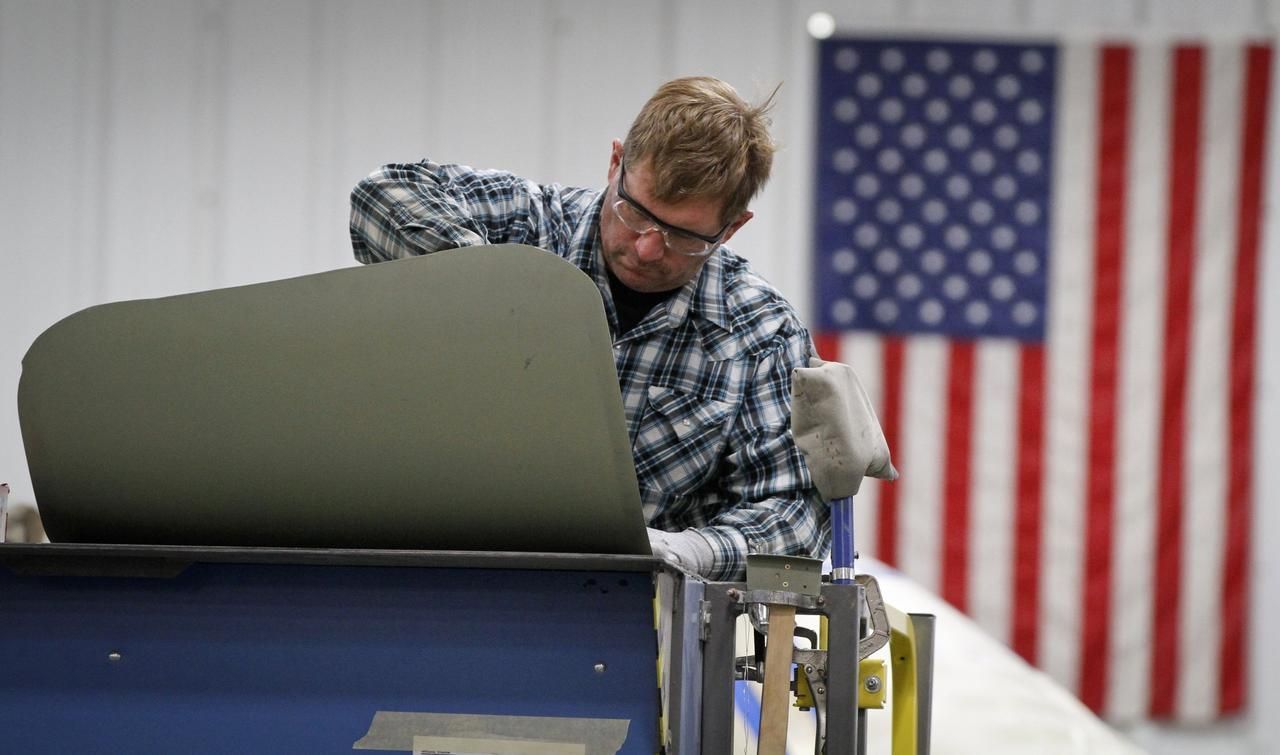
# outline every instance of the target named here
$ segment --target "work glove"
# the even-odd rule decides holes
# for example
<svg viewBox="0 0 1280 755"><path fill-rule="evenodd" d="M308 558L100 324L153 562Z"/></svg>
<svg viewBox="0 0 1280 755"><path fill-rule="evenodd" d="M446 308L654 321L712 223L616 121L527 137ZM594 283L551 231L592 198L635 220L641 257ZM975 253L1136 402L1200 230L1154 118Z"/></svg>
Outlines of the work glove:
<svg viewBox="0 0 1280 755"><path fill-rule="evenodd" d="M809 367L794 369L792 392L792 424L795 443L804 456L815 485L823 496L829 500L851 496L857 493L864 476L894 481L898 475L890 460L890 452L870 400L853 369L845 364L812 358Z"/></svg>
<svg viewBox="0 0 1280 755"><path fill-rule="evenodd" d="M695 530L690 529L680 532L669 532L651 528L646 528L654 556L673 564L685 570L705 577L709 574L713 565L714 552L709 542Z"/></svg>

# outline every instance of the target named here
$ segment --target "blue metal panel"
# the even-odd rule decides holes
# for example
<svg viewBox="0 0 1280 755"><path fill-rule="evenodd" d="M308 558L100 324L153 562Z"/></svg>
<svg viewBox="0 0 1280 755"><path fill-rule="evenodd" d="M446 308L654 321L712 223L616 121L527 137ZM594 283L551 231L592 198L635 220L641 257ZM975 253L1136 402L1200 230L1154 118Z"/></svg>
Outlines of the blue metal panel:
<svg viewBox="0 0 1280 755"><path fill-rule="evenodd" d="M0 675L0 752L350 753L377 711L618 718L631 720L623 754L656 752L657 702L651 575L632 572L227 564L196 563L176 578L64 577L20 576L0 568L3 671Z"/></svg>

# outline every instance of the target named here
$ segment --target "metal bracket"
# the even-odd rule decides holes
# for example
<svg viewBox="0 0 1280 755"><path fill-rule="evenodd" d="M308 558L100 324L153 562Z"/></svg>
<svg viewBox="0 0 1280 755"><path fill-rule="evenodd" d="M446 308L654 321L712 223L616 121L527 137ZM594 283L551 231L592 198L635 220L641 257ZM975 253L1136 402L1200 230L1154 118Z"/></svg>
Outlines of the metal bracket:
<svg viewBox="0 0 1280 755"><path fill-rule="evenodd" d="M748 604L761 604L788 605L808 610L815 610L823 603L820 596L803 594L794 592L767 590L748 590L737 595L737 602Z"/></svg>
<svg viewBox="0 0 1280 755"><path fill-rule="evenodd" d="M797 556L786 556L751 553L747 559L747 586L749 590L766 590L802 593L815 596L820 594L822 578L821 572L822 560Z"/></svg>

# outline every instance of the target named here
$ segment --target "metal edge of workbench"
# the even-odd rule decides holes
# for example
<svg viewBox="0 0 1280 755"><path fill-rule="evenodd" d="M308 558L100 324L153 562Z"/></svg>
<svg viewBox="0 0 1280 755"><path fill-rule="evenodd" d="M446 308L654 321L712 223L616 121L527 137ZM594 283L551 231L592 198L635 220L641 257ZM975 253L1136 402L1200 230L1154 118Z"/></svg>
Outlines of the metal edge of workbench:
<svg viewBox="0 0 1280 755"><path fill-rule="evenodd" d="M49 544L0 544L0 565L20 574L58 576L175 576L194 563L276 564L534 570L652 572L662 563L652 556L599 554L467 551L426 551L404 550L281 548L209 546L53 543Z"/></svg>

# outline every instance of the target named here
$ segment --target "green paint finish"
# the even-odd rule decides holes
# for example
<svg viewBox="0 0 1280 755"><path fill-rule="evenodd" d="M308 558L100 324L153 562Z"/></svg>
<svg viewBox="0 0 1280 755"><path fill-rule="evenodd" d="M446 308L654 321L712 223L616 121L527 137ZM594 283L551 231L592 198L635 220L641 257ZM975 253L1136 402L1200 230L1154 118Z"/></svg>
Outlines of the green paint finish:
<svg viewBox="0 0 1280 755"><path fill-rule="evenodd" d="M25 356L19 392L20 422L38 504L51 539L56 541L208 545L391 548L649 554L601 296L589 277L558 257L530 247L508 245L474 248L236 288L93 307L58 322L39 337Z"/></svg>

